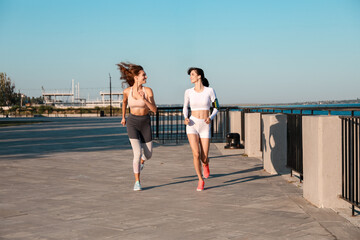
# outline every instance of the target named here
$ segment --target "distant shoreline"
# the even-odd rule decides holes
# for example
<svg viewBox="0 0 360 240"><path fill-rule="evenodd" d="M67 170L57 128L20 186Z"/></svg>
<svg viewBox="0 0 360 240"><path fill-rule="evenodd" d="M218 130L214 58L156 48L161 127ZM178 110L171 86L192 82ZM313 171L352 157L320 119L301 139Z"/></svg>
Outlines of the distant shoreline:
<svg viewBox="0 0 360 240"><path fill-rule="evenodd" d="M280 106L315 106L336 105L356 104L360 104L360 99L358 98L359 99L349 100L336 100L316 101L303 102L287 103L269 103L265 104L261 103L238 104L223 104L219 105L222 107L225 106L229 106L250 107L259 107ZM182 107L182 104L160 104L157 106L162 107Z"/></svg>

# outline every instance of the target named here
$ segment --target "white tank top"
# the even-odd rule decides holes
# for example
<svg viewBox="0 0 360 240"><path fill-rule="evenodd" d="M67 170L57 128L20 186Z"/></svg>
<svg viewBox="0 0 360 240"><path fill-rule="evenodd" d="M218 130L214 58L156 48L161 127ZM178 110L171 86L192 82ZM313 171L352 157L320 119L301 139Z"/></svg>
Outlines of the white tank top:
<svg viewBox="0 0 360 240"><path fill-rule="evenodd" d="M184 101L184 107L190 105L190 107L192 111L201 110L210 110L211 104L215 101L216 97L215 90L214 92L213 88L208 87L204 87L203 91L201 92L196 92L194 88L187 89L185 92Z"/></svg>
<svg viewBox="0 0 360 240"><path fill-rule="evenodd" d="M190 107L192 111L203 110L210 110L210 108L212 104L216 99L216 95L214 89L209 87L204 87L204 88L202 92L197 92L196 93L195 88L187 89L185 92L184 99L183 112L184 118L188 118L188 107L190 104ZM213 108L213 112L211 113L210 118L212 121L218 112L218 107L220 106L217 106Z"/></svg>

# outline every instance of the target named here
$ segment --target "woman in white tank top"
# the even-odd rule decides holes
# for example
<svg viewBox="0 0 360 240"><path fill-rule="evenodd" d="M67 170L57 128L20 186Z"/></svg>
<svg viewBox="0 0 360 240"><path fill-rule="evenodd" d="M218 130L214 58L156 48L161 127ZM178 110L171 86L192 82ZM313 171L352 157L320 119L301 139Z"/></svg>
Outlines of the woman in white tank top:
<svg viewBox="0 0 360 240"><path fill-rule="evenodd" d="M203 69L198 68L191 68L187 71L190 76L191 83L195 84L194 88L186 89L184 97L184 101L183 112L185 120L184 121L189 142L192 150L194 167L199 179L197 191L202 191L204 188L204 178L208 178L210 174L208 155L211 135L211 122L218 112L219 105L216 96L215 91L211 88L209 86L208 80L205 78ZM189 105L191 109L191 117L188 116L188 109ZM201 172L201 166L200 162L202 162L203 176ZM213 106L213 110L210 115L210 107Z"/></svg>
<svg viewBox="0 0 360 240"><path fill-rule="evenodd" d="M123 126L127 125L127 130L129 138L133 151L134 156L133 161L133 170L135 178L134 191L138 191L141 190L140 179L140 172L144 165L145 160L151 159L152 153L152 147L151 124L149 113L149 111L156 112L157 108L155 104L153 92L151 88L142 86L146 83L147 76L142 67L134 64L121 62L118 65L121 75L120 79L123 79L125 84L130 85L123 92L122 118L121 123ZM130 109L130 113L127 119L125 118L127 105Z"/></svg>

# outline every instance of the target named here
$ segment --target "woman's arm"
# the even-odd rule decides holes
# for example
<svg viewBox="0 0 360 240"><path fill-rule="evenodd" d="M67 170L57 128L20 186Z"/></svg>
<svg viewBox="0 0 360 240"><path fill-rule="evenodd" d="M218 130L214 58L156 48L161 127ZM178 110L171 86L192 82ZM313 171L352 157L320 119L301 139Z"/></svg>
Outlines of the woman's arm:
<svg viewBox="0 0 360 240"><path fill-rule="evenodd" d="M128 89L125 89L123 92L123 97L122 112L122 118L121 123L124 127L126 124L126 117L125 119L127 105L128 101Z"/></svg>
<svg viewBox="0 0 360 240"><path fill-rule="evenodd" d="M157 112L157 107L155 103L153 92L151 88L146 87L145 90L147 93L147 97L145 97L145 95L142 91L138 93L143 97L143 99L146 105L149 109L151 111L155 113Z"/></svg>
<svg viewBox="0 0 360 240"><path fill-rule="evenodd" d="M212 89L210 93L210 99L212 103L213 110L210 116L204 121L208 124L214 119L218 112L220 108L217 97L216 98L216 94L214 90Z"/></svg>
<svg viewBox="0 0 360 240"><path fill-rule="evenodd" d="M220 107L218 101L218 100L216 97L215 99L212 103L213 110L210 116L210 119L213 120L215 116L216 116L218 112Z"/></svg>
<svg viewBox="0 0 360 240"><path fill-rule="evenodd" d="M189 122L188 109L189 103L189 99L188 92L186 89L184 96L183 114L184 116L184 123L186 126Z"/></svg>

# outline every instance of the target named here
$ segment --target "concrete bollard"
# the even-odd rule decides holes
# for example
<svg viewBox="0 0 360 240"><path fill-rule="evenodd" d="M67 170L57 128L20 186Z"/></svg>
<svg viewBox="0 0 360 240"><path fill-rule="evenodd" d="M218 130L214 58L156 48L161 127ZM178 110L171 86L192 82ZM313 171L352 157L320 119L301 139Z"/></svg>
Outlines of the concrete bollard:
<svg viewBox="0 0 360 240"><path fill-rule="evenodd" d="M246 154L250 157L255 157L260 158L262 157L261 144L261 113L246 113L245 116L245 154Z"/></svg>
<svg viewBox="0 0 360 240"><path fill-rule="evenodd" d="M318 207L325 208L339 208L348 206L348 204L337 196L341 194L341 185L342 183L341 176L341 120L338 116L303 116L302 120L303 128L303 175L304 179L303 184L303 197Z"/></svg>
<svg viewBox="0 0 360 240"><path fill-rule="evenodd" d="M286 174L290 173L290 169L286 167L287 163L287 116L283 114L262 114L263 134L263 144L262 142L264 168L268 173L273 174Z"/></svg>

